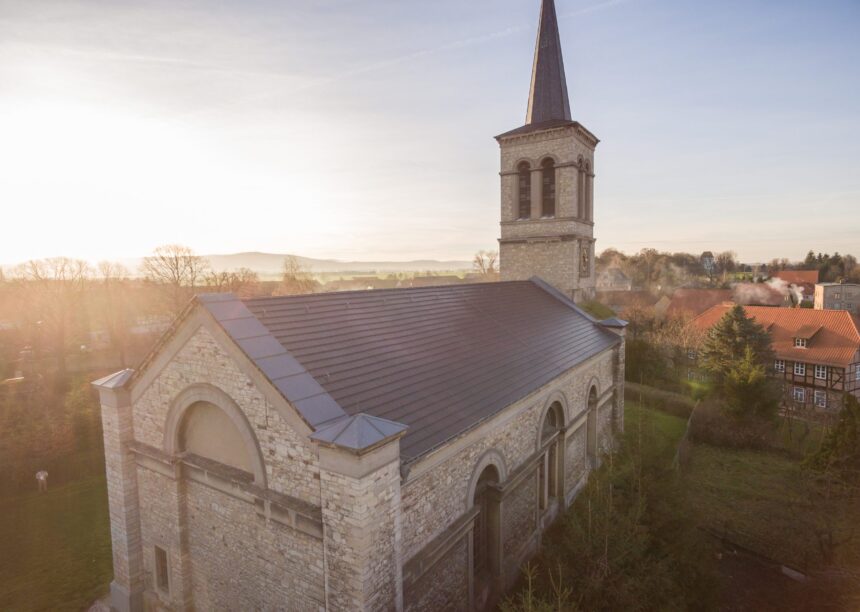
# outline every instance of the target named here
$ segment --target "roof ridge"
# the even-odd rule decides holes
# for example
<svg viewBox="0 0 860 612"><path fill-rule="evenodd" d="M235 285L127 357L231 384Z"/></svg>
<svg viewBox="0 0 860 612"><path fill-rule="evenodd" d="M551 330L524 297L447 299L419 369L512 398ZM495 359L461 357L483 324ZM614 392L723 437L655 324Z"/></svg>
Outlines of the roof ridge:
<svg viewBox="0 0 860 612"><path fill-rule="evenodd" d="M440 290L451 290L460 288L489 287L512 284L520 284L528 282L519 280L507 281L466 282L449 285L434 285L423 287L394 287L324 292L289 295L242 298L239 299L246 304L252 302L265 303L270 301L279 300L295 301L332 296L365 295L376 295L384 293L405 292L413 291L418 292Z"/></svg>

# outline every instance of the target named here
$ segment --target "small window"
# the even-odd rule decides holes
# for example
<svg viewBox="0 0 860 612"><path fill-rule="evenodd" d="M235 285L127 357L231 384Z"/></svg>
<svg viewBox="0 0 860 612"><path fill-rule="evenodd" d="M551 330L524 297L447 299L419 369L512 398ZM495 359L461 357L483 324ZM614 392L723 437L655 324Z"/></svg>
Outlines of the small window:
<svg viewBox="0 0 860 612"><path fill-rule="evenodd" d="M827 380L827 373L828 369L827 366L819 365L815 365L815 378L821 380Z"/></svg>
<svg viewBox="0 0 860 612"><path fill-rule="evenodd" d="M687 372L687 376L688 380L694 380L695 378L695 372L692 370L688 370Z"/></svg>
<svg viewBox="0 0 860 612"><path fill-rule="evenodd" d="M841 296L839 292L834 292L832 297L834 298L832 299L840 299Z"/></svg>
<svg viewBox="0 0 860 612"><path fill-rule="evenodd" d="M856 380L860 381L860 365L857 365L855 371L855 380Z"/></svg>
<svg viewBox="0 0 860 612"><path fill-rule="evenodd" d="M695 360L697 355L696 356L696 351L693 349L688 349L687 351L687 355L688 359L693 360Z"/></svg>
<svg viewBox="0 0 860 612"><path fill-rule="evenodd" d="M795 347L798 348L807 348L807 339L803 338L795 338Z"/></svg>
<svg viewBox="0 0 860 612"><path fill-rule="evenodd" d="M805 389L801 387L793 387L793 398L795 402L801 403L805 403Z"/></svg>
<svg viewBox="0 0 860 612"><path fill-rule="evenodd" d="M814 401L816 407L826 408L827 404L827 396L826 391L820 390L814 390Z"/></svg>
<svg viewBox="0 0 860 612"><path fill-rule="evenodd" d="M778 372L784 372L785 370L785 364L784 360L775 360L774 365L774 370Z"/></svg>
<svg viewBox="0 0 860 612"><path fill-rule="evenodd" d="M159 589L165 592L169 592L169 582L168 559L167 552L163 548L156 546L155 549L155 564L156 584Z"/></svg>
<svg viewBox="0 0 860 612"><path fill-rule="evenodd" d="M794 374L800 376L805 376L806 372L806 363L796 362L794 364Z"/></svg>

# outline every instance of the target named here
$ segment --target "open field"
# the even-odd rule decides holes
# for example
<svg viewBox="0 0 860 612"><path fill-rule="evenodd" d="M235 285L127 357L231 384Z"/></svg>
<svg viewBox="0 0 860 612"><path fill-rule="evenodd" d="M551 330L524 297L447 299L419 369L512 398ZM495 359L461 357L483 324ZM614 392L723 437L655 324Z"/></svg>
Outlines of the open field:
<svg viewBox="0 0 860 612"><path fill-rule="evenodd" d="M704 527L726 536L734 542L784 564L806 571L818 569L830 563L860 567L860 533L855 534L860 517L859 500L835 489L828 490L825 484L813 480L801 470L800 461L778 453L720 448L696 444L687 473L691 494L691 501Z"/></svg>
<svg viewBox="0 0 860 612"><path fill-rule="evenodd" d="M0 611L82 610L107 591L112 574L109 521L105 477L93 477L52 489L45 493L31 493L0 500Z"/></svg>

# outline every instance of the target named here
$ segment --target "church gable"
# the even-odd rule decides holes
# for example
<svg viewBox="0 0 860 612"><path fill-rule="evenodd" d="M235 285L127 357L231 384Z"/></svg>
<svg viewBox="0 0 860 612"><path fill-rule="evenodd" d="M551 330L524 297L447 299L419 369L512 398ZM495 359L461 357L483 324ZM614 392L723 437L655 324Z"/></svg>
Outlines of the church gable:
<svg viewBox="0 0 860 612"><path fill-rule="evenodd" d="M132 386L134 430L136 441L168 453L188 451L242 469L253 473L259 469L255 464L255 455L265 471L263 479L256 478L278 492L315 504L319 503L319 471L312 442L307 437L310 429L287 402L264 389L266 382L262 376L254 376L250 363L241 363L245 358L224 334L201 313L192 314L185 319L138 379L139 388ZM215 413L234 442L244 434L244 454L234 445L232 451L222 448L213 453L199 452L209 444L224 444L218 441L206 441L200 428L189 431L189 420L203 412ZM217 428L208 428L209 433L218 434ZM192 442L193 448L181 447ZM233 461L222 461L227 456Z"/></svg>

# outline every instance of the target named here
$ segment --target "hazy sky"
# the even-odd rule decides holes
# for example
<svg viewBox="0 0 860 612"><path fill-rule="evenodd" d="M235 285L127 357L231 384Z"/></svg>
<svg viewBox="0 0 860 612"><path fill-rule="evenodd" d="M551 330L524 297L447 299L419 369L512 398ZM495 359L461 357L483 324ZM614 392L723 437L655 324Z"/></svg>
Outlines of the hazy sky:
<svg viewBox="0 0 860 612"><path fill-rule="evenodd" d="M94 259L143 255L166 242L181 242L204 254L254 250L351 259L469 258L477 249L496 247L499 211L498 147L492 136L523 124L540 0L290 0L150 1L0 0L0 263L61 254ZM596 158L595 205L597 249L734 250L744 259L801 258L807 249L860 252L860 2L677 2L654 0L557 0L573 116L601 139Z"/></svg>

